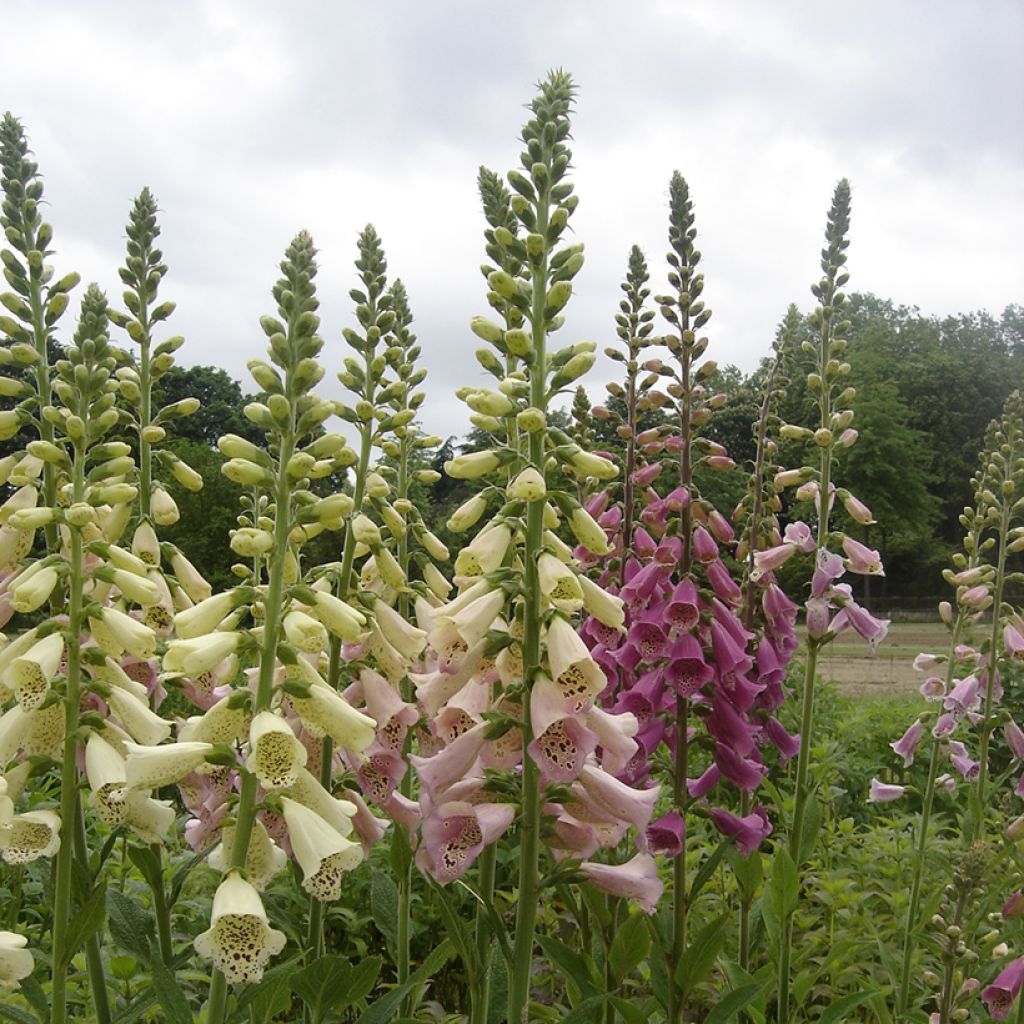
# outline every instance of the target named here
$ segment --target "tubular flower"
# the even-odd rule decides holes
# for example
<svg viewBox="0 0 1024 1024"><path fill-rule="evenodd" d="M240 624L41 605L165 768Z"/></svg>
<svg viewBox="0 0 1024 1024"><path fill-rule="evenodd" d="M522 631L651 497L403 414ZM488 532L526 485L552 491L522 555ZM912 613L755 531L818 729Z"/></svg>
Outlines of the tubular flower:
<svg viewBox="0 0 1024 1024"><path fill-rule="evenodd" d="M0 931L0 987L10 991L18 989L20 980L31 975L34 965L34 961L31 952L26 948L28 939L24 936L11 931Z"/></svg>
<svg viewBox="0 0 1024 1024"><path fill-rule="evenodd" d="M64 652L64 641L61 633L52 633L35 644L22 655L14 660L5 674L5 679L13 688L20 704L27 711L33 710L41 704L48 693L51 681L58 671Z"/></svg>
<svg viewBox="0 0 1024 1024"><path fill-rule="evenodd" d="M137 790L146 790L159 788L176 783L203 764L207 755L213 751L212 743L205 742L180 742L164 745L148 746L126 741L124 745L126 756L125 764L127 786Z"/></svg>
<svg viewBox="0 0 1024 1024"><path fill-rule="evenodd" d="M126 765L121 753L98 734L93 732L86 743L86 773L91 790L93 806L101 820L112 826L120 825L125 820L125 791L127 787Z"/></svg>
<svg viewBox="0 0 1024 1024"><path fill-rule="evenodd" d="M623 865L612 865L588 861L581 862L580 869L586 880L599 889L612 895L632 899L648 914L652 914L663 890L663 884L659 878L655 858L648 853L640 852Z"/></svg>
<svg viewBox="0 0 1024 1024"><path fill-rule="evenodd" d="M54 856L59 848L61 839L60 835L61 821L59 815L52 811L32 811L13 816L0 830L0 855L8 864L25 864L40 858Z"/></svg>
<svg viewBox="0 0 1024 1024"><path fill-rule="evenodd" d="M358 866L363 858L362 847L344 837L314 811L297 801L282 796L281 802L294 855L304 873L303 887L316 899L324 902L339 899L344 874Z"/></svg>
<svg viewBox="0 0 1024 1024"><path fill-rule="evenodd" d="M306 749L283 719L273 712L265 711L255 715L250 728L249 743L250 751L245 768L256 775L262 785L268 789L283 789L295 784L299 769L305 766L308 755Z"/></svg>
<svg viewBox="0 0 1024 1024"><path fill-rule="evenodd" d="M210 928L195 938L194 946L201 957L212 960L214 965L232 983L253 983L261 980L267 963L284 948L286 939L283 933L270 928L268 918L257 890L235 870L225 876L215 894Z"/></svg>
<svg viewBox="0 0 1024 1024"><path fill-rule="evenodd" d="M449 801L437 805L423 822L422 829L423 842L417 854L417 863L443 886L463 876L485 847L496 840L508 829L515 815L515 805L487 803L472 804L460 801Z"/></svg>
<svg viewBox="0 0 1024 1024"><path fill-rule="evenodd" d="M270 837L264 825L257 819L253 824L245 864L246 879L258 890L262 891L287 865L287 855ZM226 826L221 831L221 840L211 853L208 860L209 865L215 870L224 871L230 867L234 837L234 826Z"/></svg>
<svg viewBox="0 0 1024 1024"><path fill-rule="evenodd" d="M374 740L377 724L374 719L353 708L344 698L331 688L321 683L314 683L310 688L308 698L291 698L293 703L307 729L315 736L329 735L340 747L357 752L365 750Z"/></svg>

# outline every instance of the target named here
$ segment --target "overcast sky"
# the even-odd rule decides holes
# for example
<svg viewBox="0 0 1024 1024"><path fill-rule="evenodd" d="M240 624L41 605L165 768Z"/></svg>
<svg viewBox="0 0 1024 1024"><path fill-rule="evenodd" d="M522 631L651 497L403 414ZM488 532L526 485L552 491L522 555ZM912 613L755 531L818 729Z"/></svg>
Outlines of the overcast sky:
<svg viewBox="0 0 1024 1024"><path fill-rule="evenodd" d="M572 223L588 257L559 342L588 338L608 344L629 246L644 247L659 291L665 268L668 179L676 168L689 180L704 263L712 356L749 371L765 353L788 302L809 308L827 207L837 178L853 181L851 285L939 315L1024 301L1024 6L1019 1L697 2L393 2L365 4L254 0L135 2L5 0L0 16L6 41L0 67L0 101L24 121L45 180L60 274L75 268L116 298L129 202L144 184L158 196L168 274L163 291L179 305L169 327L187 337L182 363L221 365L248 386L245 360L264 354L258 316L274 309L269 293L284 246L300 227L310 230L319 249L326 393L342 396L334 375L345 352L340 329L350 323L357 232L372 221L383 238L391 272L406 282L429 375L423 425L432 432L463 433L469 416L451 392L478 379L468 320L487 311L481 274L483 227L474 181L480 163L503 172L517 164L517 137L534 84L552 65L570 69L580 87L573 148L580 205ZM603 360L585 381L596 401L615 370Z"/></svg>

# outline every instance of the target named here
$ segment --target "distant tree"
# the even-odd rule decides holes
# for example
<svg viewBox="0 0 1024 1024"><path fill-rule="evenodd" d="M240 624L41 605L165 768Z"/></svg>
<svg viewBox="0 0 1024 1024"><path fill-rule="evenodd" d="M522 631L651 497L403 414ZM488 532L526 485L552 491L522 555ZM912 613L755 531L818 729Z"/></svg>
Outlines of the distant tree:
<svg viewBox="0 0 1024 1024"><path fill-rule="evenodd" d="M240 385L225 370L210 366L196 366L185 368L175 366L162 376L154 389L154 404L155 408L191 396L201 401L200 409L193 415L172 424L174 436L215 447L220 436L229 433L237 434L255 442L262 441L261 432L243 415L244 406L257 398L243 392Z"/></svg>

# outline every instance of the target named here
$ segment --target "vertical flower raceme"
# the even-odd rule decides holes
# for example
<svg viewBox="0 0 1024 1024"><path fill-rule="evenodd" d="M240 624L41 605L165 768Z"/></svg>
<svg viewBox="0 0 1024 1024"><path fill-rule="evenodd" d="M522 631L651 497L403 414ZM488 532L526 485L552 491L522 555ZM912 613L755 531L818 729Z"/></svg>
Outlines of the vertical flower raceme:
<svg viewBox="0 0 1024 1024"><path fill-rule="evenodd" d="M311 484L356 461L342 439L322 431L335 406L312 391L324 373L316 359L322 348L315 290L315 251L309 235L300 232L287 249L274 292L278 314L260 321L269 342L267 362L255 360L249 366L266 399L246 406L245 415L267 435L264 448L232 434L221 438L225 474L249 489L246 511L231 547L247 561L236 567L242 584L226 594L211 596L177 614L179 638L168 646L163 668L197 678L230 662L234 668L214 677L227 692L182 728L179 745L212 742L222 747L211 759L237 774L236 787L185 776L180 788L196 815L190 834L205 845L211 842L218 823L234 816L229 840L225 835L217 862L227 871L215 901L211 929L196 941L197 951L214 962L207 1020L221 1024L226 1011L227 983L258 981L269 958L283 948L283 935L270 928L257 893L239 872L251 870L251 852L260 848L259 863L272 869L281 862L268 835L270 822L283 821L286 837L291 824L306 831L289 845L305 875L306 887L318 901L337 898L340 874L357 862L347 837L356 808L351 802L337 802L317 773L307 770L311 749L319 756L329 740L345 755L357 758L373 738L373 720L351 705L327 682L329 637L360 644L368 634L369 615L332 593L328 577L302 578L302 547L322 531L342 529L354 503L345 495L317 495ZM240 667L247 686L231 687ZM235 958L235 947L248 951Z"/></svg>
<svg viewBox="0 0 1024 1024"><path fill-rule="evenodd" d="M960 518L965 533L962 551L954 555L952 567L943 570L947 583L954 588L953 600L940 605L940 616L950 634L945 654L919 654L914 666L929 676L921 686L926 708L892 747L908 766L921 744L930 744L928 770L917 833L916 853L903 944L903 980L896 997L896 1013L907 1013L911 1004L911 968L918 945L929 828L936 793L967 789L969 795L958 813L959 827L967 844L983 838L991 823L988 786L992 744L1001 721L1011 770L1020 771L1024 750L1018 726L1000 705L1004 678L1010 678L1015 653L1013 637L1023 623L1005 596L1008 577L1007 559L1024 547L1024 403L1019 392L1009 395L1001 418L990 425L973 484L974 504L965 508ZM967 905L956 904L954 925L960 929L968 917ZM892 800L901 795L902 787L890 786ZM951 983L947 976L943 984L943 998ZM1010 800L1021 797L1019 782ZM943 766L951 770L940 776Z"/></svg>

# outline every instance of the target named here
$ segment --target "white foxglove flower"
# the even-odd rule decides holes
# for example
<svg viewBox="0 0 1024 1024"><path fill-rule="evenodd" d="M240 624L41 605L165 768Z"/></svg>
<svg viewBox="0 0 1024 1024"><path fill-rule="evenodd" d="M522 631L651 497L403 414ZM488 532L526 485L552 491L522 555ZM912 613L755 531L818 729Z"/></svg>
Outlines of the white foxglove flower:
<svg viewBox="0 0 1024 1024"><path fill-rule="evenodd" d="M110 690L105 699L114 714L126 731L136 742L148 745L157 745L169 737L172 728L171 724L157 715L144 703L127 690L114 686Z"/></svg>
<svg viewBox="0 0 1024 1024"><path fill-rule="evenodd" d="M162 526L169 526L178 522L180 515L177 504L166 490L158 486L153 489L151 500L151 513L155 523Z"/></svg>
<svg viewBox="0 0 1024 1024"><path fill-rule="evenodd" d="M86 773L92 794L92 804L101 820L113 827L122 824L125 818L125 793L127 781L125 761L120 752L97 733L91 733L86 745Z"/></svg>
<svg viewBox="0 0 1024 1024"><path fill-rule="evenodd" d="M25 653L14 660L5 674L5 681L14 691L21 706L28 711L34 710L43 702L50 688L51 681L59 669L64 651L64 639L60 633L52 633L35 644Z"/></svg>
<svg viewBox="0 0 1024 1024"><path fill-rule="evenodd" d="M0 764L6 765L24 744L31 728L33 713L25 710L20 704L16 704L0 717Z"/></svg>
<svg viewBox="0 0 1024 1024"><path fill-rule="evenodd" d="M153 799L145 793L129 789L126 793L125 810L125 822L143 842L151 844L162 844L173 826L176 818L176 812L171 801Z"/></svg>
<svg viewBox="0 0 1024 1024"><path fill-rule="evenodd" d="M353 830L352 819L357 813L356 804L344 799L338 799L325 789L316 777L303 767L299 772L296 781L288 790L289 796L314 811L342 836L348 836Z"/></svg>
<svg viewBox="0 0 1024 1024"><path fill-rule="evenodd" d="M19 988L19 981L32 973L34 962L31 952L27 949L27 938L17 933L8 931L0 931L0 988L15 990Z"/></svg>
<svg viewBox="0 0 1024 1024"><path fill-rule="evenodd" d="M217 627L238 605L238 599L234 591L228 591L206 598L189 608L176 614L174 619L177 636L182 639L191 639L213 632Z"/></svg>
<svg viewBox="0 0 1024 1024"><path fill-rule="evenodd" d="M212 669L223 660L236 652L242 639L242 634L233 632L214 632L192 638L172 641L168 646L164 659L164 670L170 672L180 672L190 676L199 675Z"/></svg>
<svg viewBox="0 0 1024 1024"><path fill-rule="evenodd" d="M179 730L179 740L189 742L220 743L232 744L249 729L250 714L246 706L230 707L230 695L221 699L200 716L191 716Z"/></svg>
<svg viewBox="0 0 1024 1024"><path fill-rule="evenodd" d="M595 698L607 687L606 677L573 627L567 620L556 614L552 618L548 628L547 639L548 657L552 679L562 694L566 708L570 713L578 714L592 706Z"/></svg>
<svg viewBox="0 0 1024 1024"><path fill-rule="evenodd" d="M199 955L212 961L230 983L253 983L261 980L265 968L271 957L281 952L286 942L284 934L271 928L258 891L235 870L226 875L215 894L210 929L196 937L194 944Z"/></svg>
<svg viewBox="0 0 1024 1024"><path fill-rule="evenodd" d="M211 596L212 588L209 582L203 577L192 563L180 552L180 551L176 551L171 555L170 563L172 571L179 584L192 601L199 603Z"/></svg>
<svg viewBox="0 0 1024 1024"><path fill-rule="evenodd" d="M362 846L341 836L327 821L301 803L282 796L281 802L294 854L304 873L303 888L321 902L339 899L344 873L357 867L363 860Z"/></svg>
<svg viewBox="0 0 1024 1024"><path fill-rule="evenodd" d="M623 599L611 594L582 574L578 578L583 594L584 609L603 624L614 629L623 629L625 620Z"/></svg>
<svg viewBox="0 0 1024 1024"><path fill-rule="evenodd" d="M151 790L176 783L203 764L207 755L213 751L213 744L206 742L179 742L170 744L150 746L126 742L126 782L129 787L136 790Z"/></svg>
<svg viewBox="0 0 1024 1024"><path fill-rule="evenodd" d="M540 586L543 596L556 608L566 614L571 614L583 608L584 598L581 583L577 574L564 563L551 554L544 552L538 558L538 569Z"/></svg>
<svg viewBox="0 0 1024 1024"><path fill-rule="evenodd" d="M161 597L161 589L155 582L147 576L142 576L127 570L114 568L112 572L112 582L128 600L143 606L149 606L157 603Z"/></svg>
<svg viewBox="0 0 1024 1024"><path fill-rule="evenodd" d="M22 736L24 753L28 756L39 755L57 759L62 757L66 727L66 717L63 703L59 701L39 708L27 714L28 726L27 732ZM21 708L15 707L8 715Z"/></svg>
<svg viewBox="0 0 1024 1024"><path fill-rule="evenodd" d="M266 887L287 865L287 855L270 837L265 828L259 820L254 820L244 868L248 880L256 889L262 892ZM211 868L222 872L228 869L231 862L235 830L233 826L225 826L221 832L221 840L210 854L208 861Z"/></svg>
<svg viewBox="0 0 1024 1024"><path fill-rule="evenodd" d="M359 640L366 620L362 613L351 607L333 594L317 591L312 612L320 619L330 632L347 642L355 642Z"/></svg>
<svg viewBox="0 0 1024 1024"><path fill-rule="evenodd" d="M409 661L414 661L422 654L427 638L426 632L412 625L394 609L383 601L377 600L374 605L373 612L377 625L390 644Z"/></svg>
<svg viewBox="0 0 1024 1024"><path fill-rule="evenodd" d="M0 829L0 855L8 864L25 864L42 857L52 857L60 847L60 836L61 820L58 814L52 811L31 811L20 815L16 815Z"/></svg>
<svg viewBox="0 0 1024 1024"><path fill-rule="evenodd" d="M101 608L100 619L89 618L90 626L93 637L106 651L117 658L124 650L143 660L150 660L155 654L156 638L152 629L123 612L110 607Z"/></svg>
<svg viewBox="0 0 1024 1024"><path fill-rule="evenodd" d="M160 548L158 539L155 532L150 524L142 521L136 529L133 535L131 550L134 555L148 566L157 567L160 563Z"/></svg>
<svg viewBox="0 0 1024 1024"><path fill-rule="evenodd" d="M377 725L374 719L351 707L343 697L331 688L321 683L315 683L310 687L309 698L292 698L292 702L306 727L314 735L330 735L337 745L351 751L359 752L366 749L373 742Z"/></svg>
<svg viewBox="0 0 1024 1024"><path fill-rule="evenodd" d="M250 730L250 752L246 762L246 769L255 774L263 786L268 789L287 788L295 783L299 769L305 766L308 755L306 748L298 739L284 719L270 711L262 711L254 717Z"/></svg>
<svg viewBox="0 0 1024 1024"><path fill-rule="evenodd" d="M49 598L59 579L57 571L53 566L46 566L30 574L23 574L19 580L15 582L10 591L12 605L18 613L30 613L41 607Z"/></svg>
<svg viewBox="0 0 1024 1024"><path fill-rule="evenodd" d="M432 593L440 600L446 600L448 595L451 591L452 585L447 579L433 563L427 562L422 569L424 581Z"/></svg>
<svg viewBox="0 0 1024 1024"><path fill-rule="evenodd" d="M504 522L482 530L467 547L463 548L456 557L454 572L456 577L470 579L485 575L499 568L503 562L512 537L511 529Z"/></svg>
<svg viewBox="0 0 1024 1024"><path fill-rule="evenodd" d="M327 631L323 623L304 612L299 610L291 610L284 618L283 627L287 639L297 650L308 653L320 652L326 648L328 641Z"/></svg>

